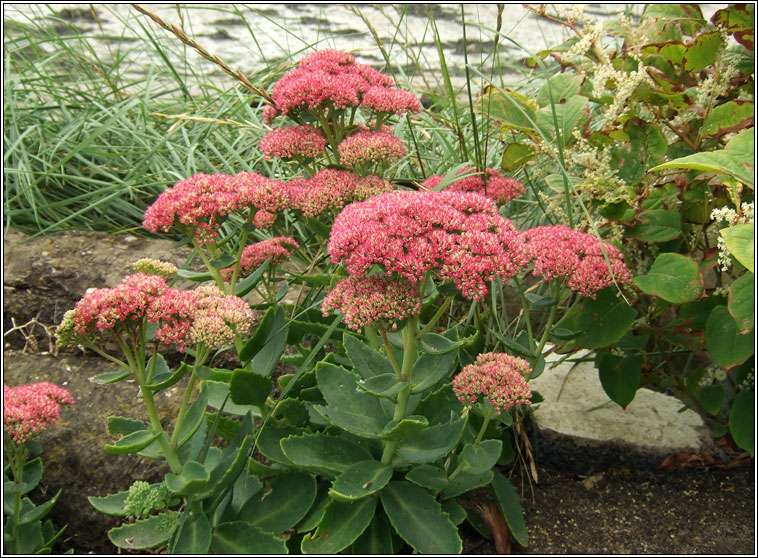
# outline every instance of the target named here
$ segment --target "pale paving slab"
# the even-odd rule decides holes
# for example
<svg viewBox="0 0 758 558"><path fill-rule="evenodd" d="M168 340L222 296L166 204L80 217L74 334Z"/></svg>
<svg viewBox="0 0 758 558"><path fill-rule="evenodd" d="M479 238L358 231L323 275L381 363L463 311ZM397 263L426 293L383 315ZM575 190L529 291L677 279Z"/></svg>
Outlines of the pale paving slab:
<svg viewBox="0 0 758 558"><path fill-rule="evenodd" d="M598 461L597 465L608 465L614 462L634 462L638 465L655 466L667 455L682 452L710 452L714 450L711 431L697 413L691 410L679 412L683 405L677 398L645 388L639 389L634 399L625 410L610 400L603 389L593 362L565 362L557 364L562 355L550 354L544 372L529 384L546 399L535 409L534 416L540 433L542 450L537 454L549 461L556 459L565 461L566 455L560 457L548 453L565 454L567 449L583 448L586 459ZM573 355L572 359L592 356L590 351Z"/></svg>

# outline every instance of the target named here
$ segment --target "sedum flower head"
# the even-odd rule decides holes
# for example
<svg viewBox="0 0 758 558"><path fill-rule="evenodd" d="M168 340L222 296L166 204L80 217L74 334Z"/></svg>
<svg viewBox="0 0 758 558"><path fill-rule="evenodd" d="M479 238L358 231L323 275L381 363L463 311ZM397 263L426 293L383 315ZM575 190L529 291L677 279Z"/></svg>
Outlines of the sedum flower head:
<svg viewBox="0 0 758 558"><path fill-rule="evenodd" d="M341 163L348 167L357 167L364 164L386 164L404 156L407 151L403 143L394 134L381 131L376 132L366 131L361 131L345 138L338 146Z"/></svg>
<svg viewBox="0 0 758 558"><path fill-rule="evenodd" d="M151 302L168 288L163 277L141 273L127 276L121 284L113 288L90 289L76 305L74 309L66 314L58 330L58 345L63 346L73 345L78 339L92 340L100 337L103 333L133 329L144 317Z"/></svg>
<svg viewBox="0 0 758 558"><path fill-rule="evenodd" d="M502 353L483 353L478 356L473 364L465 366L453 380L452 387L455 394L462 402L468 405L473 405L481 398L489 401L498 412L520 405L529 405L532 395L526 377L531 371L529 364L526 360Z"/></svg>
<svg viewBox="0 0 758 558"><path fill-rule="evenodd" d="M396 274L413 282L421 281L427 272L433 272L444 282L454 282L464 297L477 300L486 294L488 281L498 278L506 279L517 273L526 263L521 240L516 229L510 221L500 216L494 203L486 197L474 193L394 191L348 205L336 218L331 234L328 250L333 263L342 262L351 275L364 275L372 265L379 265L388 276Z"/></svg>
<svg viewBox="0 0 758 558"><path fill-rule="evenodd" d="M3 409L4 413L4 434L6 439L17 445L21 445L44 430L46 426L54 424L60 416L61 404L75 404L74 399L66 389L48 382L39 382L11 388L4 383Z"/></svg>
<svg viewBox="0 0 758 558"><path fill-rule="evenodd" d="M415 114L421 112L421 103L410 91L403 90L382 86L373 86L366 91L362 98L361 105L366 108L379 112L392 113L400 115L410 112Z"/></svg>
<svg viewBox="0 0 758 558"><path fill-rule="evenodd" d="M300 60L298 67L284 75L274 86L271 95L275 106L264 111L264 121L268 124L278 115L292 116L304 111L322 111L326 109L344 109L360 105L362 96L373 87L393 88L395 84L391 78L365 65L358 63L352 55L336 50L328 49L309 54Z"/></svg>
<svg viewBox="0 0 758 558"><path fill-rule="evenodd" d="M260 142L260 147L266 159L270 160L276 157L284 159L292 159L296 157L315 158L324 153L326 145L326 139L322 133L312 125L301 125L299 126L291 126L267 132Z"/></svg>
<svg viewBox="0 0 758 558"><path fill-rule="evenodd" d="M604 242L601 247L600 241L596 236L574 230L564 225L538 227L522 232L522 237L528 257L533 264L532 273L547 280L557 278L565 281L569 289L584 296L595 298L597 291L612 285L614 276L617 283L626 285L631 279L631 275L623 260L621 253L614 245ZM610 263L610 270L603 255L603 247Z"/></svg>
<svg viewBox="0 0 758 558"><path fill-rule="evenodd" d="M485 172L486 179L480 174L474 174L454 181L445 188L449 191L474 192L487 196L500 205L509 202L524 193L525 189L523 184L516 179L504 177L498 170L488 168ZM427 189L434 189L443 179L443 175L434 175L425 180L422 185ZM456 174L472 171L472 167L465 167Z"/></svg>
<svg viewBox="0 0 758 558"><path fill-rule="evenodd" d="M247 303L239 297L225 294L214 286L203 286L191 291L170 288L160 297L155 299L151 305L147 317L148 321L159 324L155 334L156 340L177 345L181 351L187 345L196 345L201 344L208 347L221 347L231 343L236 335L246 333L253 324L253 313Z"/></svg>
<svg viewBox="0 0 758 558"><path fill-rule="evenodd" d="M178 272L178 268L174 265L168 262L147 258L142 258L134 263L133 267L135 271L149 275L157 275L162 277L167 280L171 280Z"/></svg>
<svg viewBox="0 0 758 558"><path fill-rule="evenodd" d="M291 186L295 192L292 197L297 200L296 205L306 216L314 217L332 209L339 210L351 199L358 178L352 171L327 168L320 171L310 178L291 181Z"/></svg>
<svg viewBox="0 0 758 558"><path fill-rule="evenodd" d="M175 227L191 232L197 241L202 244L214 242L219 226L230 213L241 207L243 203L235 187L231 176L223 174L208 174L198 173L188 179L182 180L162 193L146 211L142 225L151 232L161 231L166 232Z"/></svg>
<svg viewBox="0 0 758 558"><path fill-rule="evenodd" d="M243 251L240 263L240 276L245 276L250 274L262 264L265 260L270 259L270 266L275 266L289 259L293 251L299 248L299 244L290 237L276 237L249 245ZM228 281L231 277L234 269L234 265L221 271L224 280Z"/></svg>
<svg viewBox="0 0 758 558"><path fill-rule="evenodd" d="M398 322L410 316L421 314L421 300L416 287L410 282L403 280L390 280L379 275L367 276L351 276L339 282L323 300L322 309L325 317L335 309L342 314L344 323L349 327L356 330L371 324L381 322L396 330Z"/></svg>

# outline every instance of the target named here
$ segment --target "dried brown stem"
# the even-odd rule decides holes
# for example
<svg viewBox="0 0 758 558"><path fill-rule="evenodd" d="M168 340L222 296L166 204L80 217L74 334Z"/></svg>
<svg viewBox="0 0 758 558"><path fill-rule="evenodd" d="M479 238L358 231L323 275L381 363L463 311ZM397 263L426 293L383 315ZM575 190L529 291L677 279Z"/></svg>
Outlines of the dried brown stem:
<svg viewBox="0 0 758 558"><path fill-rule="evenodd" d="M218 55L212 55L198 43L186 35L182 29L175 25L167 23L154 13L137 4L131 4L135 9L149 17L159 25L165 29L171 32L184 43L197 51L201 56L217 65L227 74L241 82L243 86L251 92L261 97L269 104L274 105L274 101L265 90L252 84L244 74L239 70L232 70Z"/></svg>

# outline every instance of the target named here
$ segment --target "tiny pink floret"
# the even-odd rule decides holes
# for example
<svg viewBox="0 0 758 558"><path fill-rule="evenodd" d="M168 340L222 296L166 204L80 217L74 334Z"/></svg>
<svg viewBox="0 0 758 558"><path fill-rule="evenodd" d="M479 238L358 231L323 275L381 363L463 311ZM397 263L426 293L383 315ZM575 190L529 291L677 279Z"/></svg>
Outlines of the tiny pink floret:
<svg viewBox="0 0 758 558"><path fill-rule="evenodd" d="M448 185L444 190L463 192L473 192L485 195L500 205L507 203L523 194L525 190L524 185L516 179L504 177L497 169L487 168L484 178L481 173L468 176L456 180ZM435 175L426 179L421 185L427 189L433 189L445 178L441 175ZM472 167L464 167L457 174L472 171Z"/></svg>
<svg viewBox="0 0 758 558"><path fill-rule="evenodd" d="M453 380L452 387L454 393L462 402L471 406L481 399L489 401L498 412L507 410L514 406L525 405L530 405L532 395L526 377L531 371L529 363L524 359L503 353L485 353L478 355L474 363L466 366Z"/></svg>
<svg viewBox="0 0 758 558"><path fill-rule="evenodd" d="M40 382L16 387L10 387L4 383L3 409L4 413L4 434L7 439L17 445L21 445L31 438L42 432L47 426L55 423L60 416L61 405L68 404L75 404L74 399L66 389L48 382Z"/></svg>

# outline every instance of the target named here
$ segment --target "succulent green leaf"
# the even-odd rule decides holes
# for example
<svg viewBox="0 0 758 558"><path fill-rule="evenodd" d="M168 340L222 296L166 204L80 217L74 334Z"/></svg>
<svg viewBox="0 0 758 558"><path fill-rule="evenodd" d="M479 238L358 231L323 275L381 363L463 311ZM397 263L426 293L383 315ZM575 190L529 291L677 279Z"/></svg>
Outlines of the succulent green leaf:
<svg viewBox="0 0 758 558"><path fill-rule="evenodd" d="M464 343L460 341L453 341L441 335L434 333L427 333L419 339L419 346L425 351L429 353L440 354L448 353L455 350L461 346Z"/></svg>
<svg viewBox="0 0 758 558"><path fill-rule="evenodd" d="M412 415L403 419L399 422L393 419L386 425L382 433L384 439L395 440L401 440L413 437L429 425L428 419L423 416Z"/></svg>
<svg viewBox="0 0 758 558"><path fill-rule="evenodd" d="M323 516L315 533L309 533L304 536L301 543L302 552L308 554L334 554L348 547L365 531L374 516L377 502L376 497L370 497L351 503L331 500L327 505Z"/></svg>
<svg viewBox="0 0 758 558"><path fill-rule="evenodd" d="M89 496L88 500L93 507L100 512L108 515L120 517L124 516L126 513L125 503L129 494L128 490L112 494L101 497Z"/></svg>
<svg viewBox="0 0 758 558"><path fill-rule="evenodd" d="M449 422L428 427L420 432L417 436L403 441L398 447L397 452L401 457L411 463L419 464L432 462L447 454L457 444L465 425L465 419L456 419Z"/></svg>
<svg viewBox="0 0 758 558"><path fill-rule="evenodd" d="M461 451L460 457L471 471L485 471L491 469L496 463L500 456L502 448L502 440L491 439L482 441L479 445L476 446L468 442Z"/></svg>
<svg viewBox="0 0 758 558"><path fill-rule="evenodd" d="M179 514L170 510L146 519L138 520L134 523L121 525L108 531L108 537L116 547L135 550L150 549L156 548L168 542L176 527Z"/></svg>
<svg viewBox="0 0 758 558"><path fill-rule="evenodd" d="M493 470L487 470L483 471L465 471L459 474L453 479L451 479L443 491L442 496L443 500L455 497L480 487L488 485L492 481L493 475Z"/></svg>
<svg viewBox="0 0 758 558"><path fill-rule="evenodd" d="M608 353L604 353L597 362L601 384L605 392L612 400L625 409L634 398L639 387L642 364L642 355L632 355L621 357Z"/></svg>
<svg viewBox="0 0 758 558"><path fill-rule="evenodd" d="M361 446L343 437L318 433L283 438L280 443L284 456L297 466L317 472L324 471L328 474L333 475L341 473L355 463L373 458L369 452Z"/></svg>
<svg viewBox="0 0 758 558"><path fill-rule="evenodd" d="M353 335L345 333L343 339L345 350L355 369L363 378L369 378L375 376L389 374L394 374L394 370L389 360L384 356Z"/></svg>
<svg viewBox="0 0 758 558"><path fill-rule="evenodd" d="M253 555L287 554L286 542L271 533L264 533L250 522L238 521L222 523L214 527L210 547L213 554L228 555L242 554Z"/></svg>
<svg viewBox="0 0 758 558"><path fill-rule="evenodd" d="M53 507L62 493L62 489L60 489L52 498L41 505L32 507L31 509L21 514L18 521L18 525L21 526L41 520Z"/></svg>
<svg viewBox="0 0 758 558"><path fill-rule="evenodd" d="M252 370L242 369L239 368L234 370L230 383L230 394L232 402L239 405L245 405L262 406L271 393L273 386L273 381L270 376L260 374Z"/></svg>
<svg viewBox="0 0 758 558"><path fill-rule="evenodd" d="M286 344L288 329L283 307L278 305L269 307L254 334L239 352L239 359L246 364L252 360L251 368L260 374L267 376L273 372L284 350Z"/></svg>
<svg viewBox="0 0 758 558"><path fill-rule="evenodd" d="M113 436L124 436L138 431L145 430L146 426L144 422L140 420L124 417L112 415L112 416L107 417L107 432Z"/></svg>
<svg viewBox="0 0 758 558"><path fill-rule="evenodd" d="M230 255L223 255L210 261L210 266L214 268L220 270L231 266L236 263L236 258Z"/></svg>
<svg viewBox="0 0 758 558"><path fill-rule="evenodd" d="M466 510L454 499L448 499L441 502L443 512L447 514L454 525L458 525L464 521L467 517Z"/></svg>
<svg viewBox="0 0 758 558"><path fill-rule="evenodd" d="M190 555L207 554L210 547L212 535L212 527L208 518L202 513L195 511L190 515L184 517L186 518L178 525L174 540L169 547L169 554Z"/></svg>
<svg viewBox="0 0 758 558"><path fill-rule="evenodd" d="M200 282L210 281L213 280L213 275L209 272L194 272L187 270L180 270L177 272L177 276L191 281Z"/></svg>
<svg viewBox="0 0 758 558"><path fill-rule="evenodd" d="M703 293L703 278L696 262L684 255L673 253L662 253L656 259L646 275L635 277L632 282L644 292L656 296L670 302L679 304L694 301L701 297Z"/></svg>
<svg viewBox="0 0 758 558"><path fill-rule="evenodd" d="M178 369L174 372L172 374L166 365L166 371L158 372L156 366L156 372L153 377L153 383L145 385L145 388L150 390L155 393L168 388L172 386L182 379L186 373L190 368L186 363L182 362Z"/></svg>
<svg viewBox="0 0 758 558"><path fill-rule="evenodd" d="M195 461L189 461L182 466L181 474L168 473L165 478L166 486L174 493L181 496L188 496L199 492L207 486L210 480L210 473L203 464Z"/></svg>
<svg viewBox="0 0 758 558"><path fill-rule="evenodd" d="M713 361L723 368L730 368L744 361L754 353L754 336L749 334L741 335L738 332L737 324L726 306L720 305L714 308L706 322L705 335L706 347Z"/></svg>
<svg viewBox="0 0 758 558"><path fill-rule="evenodd" d="M262 531L272 533L283 533L298 523L308 512L315 501L317 489L316 482L312 475L301 472L287 472L276 477L261 491L244 505L240 511L237 519L248 522Z"/></svg>
<svg viewBox="0 0 758 558"><path fill-rule="evenodd" d="M234 293L236 296L243 297L251 292L260 281L262 276L268 268L271 260L267 259L257 267L255 271L237 284L234 289Z"/></svg>
<svg viewBox="0 0 758 558"><path fill-rule="evenodd" d="M316 368L316 376L319 388L328 405L322 412L332 423L349 432L362 436L379 438L384 427L390 418L385 411L381 404L380 399L360 389L358 384L359 376L339 366L330 363L320 362Z"/></svg>
<svg viewBox="0 0 758 558"><path fill-rule="evenodd" d="M514 538L521 546L527 547L529 538L528 533L524 519L523 510L520 497L515 489L508 479L504 475L495 469L493 479L491 485L496 503L506 522Z"/></svg>
<svg viewBox="0 0 758 558"><path fill-rule="evenodd" d="M392 481L380 493L383 508L392 525L404 540L420 553L437 554L459 554L462 549L462 543L456 527L442 510L440 503L427 491L420 487L405 481Z"/></svg>
<svg viewBox="0 0 758 558"><path fill-rule="evenodd" d="M253 414L256 418L261 416L261 409L252 405L238 405L231 400L230 393L230 383L221 381L209 380L203 380L203 388L207 394L207 405L216 409L221 409L223 405L223 412L239 416L243 416L249 412Z"/></svg>
<svg viewBox="0 0 758 558"><path fill-rule="evenodd" d="M743 449L749 452L752 457L754 453L755 427L755 395L754 391L742 391L733 401L729 417L729 430L736 443Z"/></svg>
<svg viewBox="0 0 758 558"><path fill-rule="evenodd" d="M393 540L393 535L391 526L385 514L381 512L377 512L369 525L353 544L351 547L351 554L359 556L378 555L392 556L395 551Z"/></svg>
<svg viewBox="0 0 758 558"><path fill-rule="evenodd" d="M743 223L719 230L723 238L727 248L732 255L747 269L754 274L754 265L755 261L754 250L754 223Z"/></svg>
<svg viewBox="0 0 758 558"><path fill-rule="evenodd" d="M391 479L393 472L393 468L378 461L372 460L366 460L351 465L333 481L329 494L333 499L341 501L353 501L361 499L382 489Z"/></svg>
<svg viewBox="0 0 758 558"><path fill-rule="evenodd" d="M155 434L147 430L140 430L131 433L121 438L113 444L105 444L105 450L109 453L120 455L136 453L144 449L148 446L157 438L159 434Z"/></svg>
<svg viewBox="0 0 758 558"><path fill-rule="evenodd" d="M413 468L406 474L405 479L421 487L437 491L442 490L448 485L448 478L443 468L429 464L423 464Z"/></svg>
<svg viewBox="0 0 758 558"><path fill-rule="evenodd" d="M25 463L22 472L22 477L21 481L24 487L20 494L27 494L37 487L42 477L43 471L43 466L41 458L37 457Z"/></svg>
<svg viewBox="0 0 758 558"><path fill-rule="evenodd" d="M755 288L754 274L748 271L734 281L729 291L728 306L730 314L734 317L740 334L748 333L754 326L754 320L755 300L754 296Z"/></svg>
<svg viewBox="0 0 758 558"><path fill-rule="evenodd" d="M305 433L306 429L288 425L286 426L278 426L269 424L263 428L258 436L256 447L261 454L270 460L279 463L290 465L294 464L283 454L280 444L281 440L290 436L296 436Z"/></svg>
<svg viewBox="0 0 758 558"><path fill-rule="evenodd" d="M358 381L358 385L367 392L379 397L390 398L399 392L407 386L407 382L398 381L398 376L394 373L382 374Z"/></svg>
<svg viewBox="0 0 758 558"><path fill-rule="evenodd" d="M412 393L420 393L432 387L436 384L450 375L454 369L457 361L457 354L454 350L448 353L440 354L426 353L421 355L416 361L413 366L411 377Z"/></svg>
<svg viewBox="0 0 758 558"><path fill-rule="evenodd" d="M116 383L120 381L129 377L131 373L127 370L121 369L120 370L112 372L100 374L93 377L89 378L89 381L93 383L102 385Z"/></svg>

